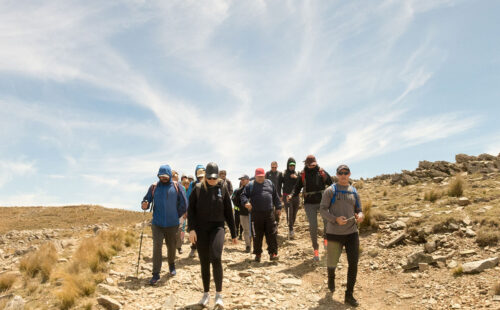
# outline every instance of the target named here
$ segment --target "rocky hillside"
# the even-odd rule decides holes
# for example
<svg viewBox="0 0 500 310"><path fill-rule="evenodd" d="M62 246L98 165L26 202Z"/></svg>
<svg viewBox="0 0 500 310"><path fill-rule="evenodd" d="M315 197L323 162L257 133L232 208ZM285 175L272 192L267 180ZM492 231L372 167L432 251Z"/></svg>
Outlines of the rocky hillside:
<svg viewBox="0 0 500 310"><path fill-rule="evenodd" d="M500 188L499 157L457 155L457 163L435 162L421 162L416 171L356 181L367 218L361 225L361 254L355 295L361 304L360 309L500 309ZM136 278L136 269L142 214L137 212L135 220L118 223L72 223L71 228L44 227L37 230L18 230L5 232L0 238L0 308L13 309L196 309L195 304L202 292L198 258L188 258L189 244L183 244L184 253L177 258L178 276L168 277L164 271L158 286L147 286L151 271L152 244L150 227L146 227L139 273ZM228 238L223 255L224 275L224 292L226 309L349 309L343 303L347 266L346 257L343 253L337 279L337 290L332 296L327 290L325 257L318 263L313 262L307 222L302 208L298 215L295 240L286 240L285 219L279 225L279 262L270 262L265 254L261 263L254 263L250 255L245 253L243 244L231 245ZM411 182L400 182L407 176L413 178ZM9 212L2 208L2 216Z"/></svg>

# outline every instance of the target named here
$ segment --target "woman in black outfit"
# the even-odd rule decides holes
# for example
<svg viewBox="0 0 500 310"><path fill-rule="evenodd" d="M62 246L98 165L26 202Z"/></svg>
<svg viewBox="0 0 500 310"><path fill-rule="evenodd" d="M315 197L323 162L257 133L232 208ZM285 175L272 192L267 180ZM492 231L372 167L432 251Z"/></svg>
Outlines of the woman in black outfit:
<svg viewBox="0 0 500 310"><path fill-rule="evenodd" d="M214 280L216 288L215 307L224 307L221 294L222 290L223 272L221 259L225 236L224 221L228 224L232 238L233 244L237 244L231 201L229 191L222 181L218 177L218 166L214 163L209 163L206 167L205 176L204 180L196 185L194 191L189 197L188 220L189 239L192 243L196 243L201 267L201 272L204 289L204 294L199 304L204 306L208 306L210 298L209 292L210 286L210 263L212 265Z"/></svg>

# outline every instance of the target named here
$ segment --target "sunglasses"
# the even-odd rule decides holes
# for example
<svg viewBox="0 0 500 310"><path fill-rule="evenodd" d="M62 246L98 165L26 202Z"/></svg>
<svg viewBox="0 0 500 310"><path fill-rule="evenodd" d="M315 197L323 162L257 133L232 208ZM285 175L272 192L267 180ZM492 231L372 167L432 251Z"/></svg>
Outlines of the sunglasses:
<svg viewBox="0 0 500 310"><path fill-rule="evenodd" d="M273 169L277 169L277 167L270 167Z"/></svg>
<svg viewBox="0 0 500 310"><path fill-rule="evenodd" d="M217 178L207 178L207 180L217 180Z"/></svg>
<svg viewBox="0 0 500 310"><path fill-rule="evenodd" d="M348 171L346 172L339 172L338 175L347 175L351 172Z"/></svg>

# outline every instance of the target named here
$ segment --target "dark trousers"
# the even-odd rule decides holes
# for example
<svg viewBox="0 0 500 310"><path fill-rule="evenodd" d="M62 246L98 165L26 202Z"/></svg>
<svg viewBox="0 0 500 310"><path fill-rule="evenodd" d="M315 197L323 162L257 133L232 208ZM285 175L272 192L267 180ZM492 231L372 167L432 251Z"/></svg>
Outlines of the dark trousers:
<svg viewBox="0 0 500 310"><path fill-rule="evenodd" d="M327 235L328 243L328 252L327 263L329 268L331 267L335 268L337 264L339 258L343 247L345 247L348 262L347 283L346 288L346 292L352 294L355 286L357 275L359 255L359 236L358 232L347 235Z"/></svg>
<svg viewBox="0 0 500 310"><path fill-rule="evenodd" d="M162 265L162 252L163 240L165 240L167 251L168 261L169 265L175 263L176 253L176 247L178 231L179 225L174 226L170 227L163 227L152 225L153 249L153 273L160 273Z"/></svg>
<svg viewBox="0 0 500 310"><path fill-rule="evenodd" d="M293 231L294 224L296 220L296 216L299 209L300 201L300 200L299 196L293 197L291 198L290 202L287 202L287 194L283 195L284 206L287 218L288 225L290 231Z"/></svg>
<svg viewBox="0 0 500 310"><path fill-rule="evenodd" d="M204 292L209 292L210 286L210 264L212 265L214 281L216 288L216 292L222 292L223 271L221 259L223 249L225 234L224 227L219 225L213 225L204 229L196 230L197 236L197 242L196 244L200 262L202 279L204 290Z"/></svg>
<svg viewBox="0 0 500 310"><path fill-rule="evenodd" d="M243 228L240 221L240 211L235 209L234 212L235 226L236 230L236 234L237 236L241 236L243 232Z"/></svg>
<svg viewBox="0 0 500 310"><path fill-rule="evenodd" d="M265 236L268 247L267 249L269 254L278 254L277 235L277 227L275 219L275 215L274 211L258 212L252 212L251 214L254 233L254 254L259 255L262 253L262 245L264 234Z"/></svg>

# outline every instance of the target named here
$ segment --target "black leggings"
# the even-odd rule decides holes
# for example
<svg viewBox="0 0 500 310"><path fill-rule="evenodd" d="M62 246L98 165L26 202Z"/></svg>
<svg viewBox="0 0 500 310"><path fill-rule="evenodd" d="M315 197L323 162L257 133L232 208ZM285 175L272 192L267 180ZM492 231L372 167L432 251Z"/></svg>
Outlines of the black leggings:
<svg viewBox="0 0 500 310"><path fill-rule="evenodd" d="M347 235L333 235L327 234L328 245L327 246L327 264L328 268L336 268L338 262L342 251L342 248L345 247L347 256L348 264L347 280L346 291L349 293L353 293L354 287L355 286L358 268L359 252L359 236L358 232Z"/></svg>
<svg viewBox="0 0 500 310"><path fill-rule="evenodd" d="M203 281L204 292L209 292L210 286L210 265L212 263L213 275L216 288L216 292L222 292L223 271L221 259L223 249L225 234L224 226L215 225L210 228L196 231L197 235L197 243L196 243L201 267L202 283Z"/></svg>

